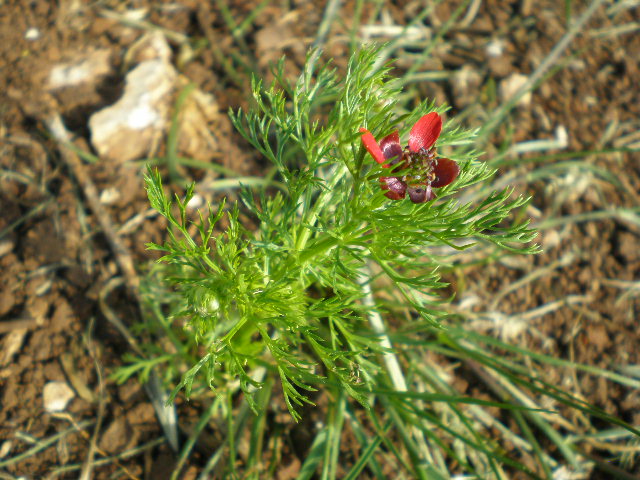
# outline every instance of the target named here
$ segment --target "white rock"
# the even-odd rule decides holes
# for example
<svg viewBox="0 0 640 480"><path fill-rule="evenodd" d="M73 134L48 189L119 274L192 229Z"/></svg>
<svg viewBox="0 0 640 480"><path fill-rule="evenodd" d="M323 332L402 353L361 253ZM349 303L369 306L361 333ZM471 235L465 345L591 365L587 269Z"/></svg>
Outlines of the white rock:
<svg viewBox="0 0 640 480"><path fill-rule="evenodd" d="M100 193L100 203L104 205L112 205L116 203L121 197L121 195L117 188L111 187L104 190Z"/></svg>
<svg viewBox="0 0 640 480"><path fill-rule="evenodd" d="M168 113L171 101L171 94L178 74L172 65L161 59L154 59L142 62L126 76L126 84L123 96L115 104L92 115L89 122L92 144L103 159L122 162L139 158L147 154L160 133L164 131L168 121Z"/></svg>
<svg viewBox="0 0 640 480"><path fill-rule="evenodd" d="M0 367L8 364L12 361L13 357L21 348L26 335L29 331L25 328L17 328L6 334L0 343L1 344L0 353Z"/></svg>
<svg viewBox="0 0 640 480"><path fill-rule="evenodd" d="M123 18L132 22L139 22L145 19L148 13L148 8L139 8L137 9L126 10L123 15Z"/></svg>
<svg viewBox="0 0 640 480"><path fill-rule="evenodd" d="M559 125L555 130L556 140L558 143L558 148L566 148L569 144L569 138L567 130L563 125Z"/></svg>
<svg viewBox="0 0 640 480"><path fill-rule="evenodd" d="M194 194L190 201L187 204L187 208L190 210L196 210L201 207L205 204L205 200L202 196L198 194Z"/></svg>
<svg viewBox="0 0 640 480"><path fill-rule="evenodd" d="M55 90L60 88L76 86L85 83L89 83L93 82L99 78L109 74L111 72L110 57L110 50L106 49L101 49L83 55L78 59L73 62L57 64L50 70L47 87L50 90Z"/></svg>
<svg viewBox="0 0 640 480"><path fill-rule="evenodd" d="M0 459L1 459L5 457L9 454L11 450L13 445L12 441L9 440L5 440L0 447Z"/></svg>
<svg viewBox="0 0 640 480"><path fill-rule="evenodd" d="M517 73L513 73L508 77L503 80L500 84L500 95L502 102L505 102L512 98L517 91L527 82L528 78L527 76ZM530 90L517 101L518 106L526 107L530 105L532 96Z"/></svg>
<svg viewBox="0 0 640 480"><path fill-rule="evenodd" d="M505 45L504 41L496 38L486 45L485 49L488 56L493 57L498 57L502 55L504 51Z"/></svg>
<svg viewBox="0 0 640 480"><path fill-rule="evenodd" d="M30 41L34 41L39 39L41 35L41 33L37 28L33 27L30 27L25 33L25 39Z"/></svg>
<svg viewBox="0 0 640 480"><path fill-rule="evenodd" d="M73 391L65 382L57 381L53 381L47 383L44 387L43 393L44 407L47 412L56 412L63 411L66 407L71 399L73 399L75 395Z"/></svg>

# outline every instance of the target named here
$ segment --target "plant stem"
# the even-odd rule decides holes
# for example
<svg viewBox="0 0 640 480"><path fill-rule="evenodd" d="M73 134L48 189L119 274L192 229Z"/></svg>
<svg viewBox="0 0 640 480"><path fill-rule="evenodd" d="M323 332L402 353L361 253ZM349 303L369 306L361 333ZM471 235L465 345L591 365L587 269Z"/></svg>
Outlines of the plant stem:
<svg viewBox="0 0 640 480"><path fill-rule="evenodd" d="M396 355L392 352L392 345L390 339L385 330L384 324L381 316L377 309L370 284L371 274L368 267L364 266L360 271L360 284L364 292L363 304L370 308L368 315L369 321L373 331L380 337L380 345L386 349L382 354L385 365L393 385L396 390L400 392L405 392L409 390L399 362ZM422 433L418 427L412 426L412 433L422 452L423 460L433 464L433 457Z"/></svg>
<svg viewBox="0 0 640 480"><path fill-rule="evenodd" d="M331 179L327 187L318 197L313 207L305 219L301 222L303 230L296 242L296 249L299 251L304 248L310 237L312 231L304 225L313 226L317 219L318 215L328 199L330 197L334 195L334 188L347 172L347 168L343 165L339 168L334 168L332 174L330 174Z"/></svg>

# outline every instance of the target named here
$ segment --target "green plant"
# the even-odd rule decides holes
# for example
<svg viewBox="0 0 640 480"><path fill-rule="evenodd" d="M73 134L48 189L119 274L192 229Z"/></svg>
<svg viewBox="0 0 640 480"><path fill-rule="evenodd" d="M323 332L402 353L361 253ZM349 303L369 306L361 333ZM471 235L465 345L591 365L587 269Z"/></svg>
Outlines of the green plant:
<svg viewBox="0 0 640 480"><path fill-rule="evenodd" d="M131 356L115 376L121 381L138 372L143 381L154 368L159 368L166 383L174 388L171 401L180 391L207 404L193 433L183 447L173 478L177 478L201 430L212 420L227 423L226 442L209 459L200 476L204 478L227 456L226 476L258 478L277 469L277 456L266 462L268 448L277 449L278 435L266 435L267 416L273 396L282 397L296 422L308 412L303 407L323 395L331 397L297 478L309 478L321 469L321 479L337 478L342 437L347 424L362 446L345 479L358 478L365 468L378 478L386 478L382 468L400 468L412 478L445 479L464 471L481 478L509 478L516 469L533 478L550 478L567 468L581 474L595 467L611 470L605 462L590 458L583 447L598 436L565 436L560 430L572 411L621 427L600 432L623 441L639 434L638 430L551 383L545 375L549 365L593 374L634 389L639 383L630 377L548 357L477 333L466 322L475 321L468 312L452 307L437 291L444 286L439 272L459 273L470 260L481 265L506 255L535 253L534 232L526 226L525 198L514 196L510 188L495 191L487 181L494 172L472 147L483 142L472 132L440 122L443 109L425 101L410 112L403 111L400 81L388 77L389 67L378 67L381 50L367 47L353 55L343 79L327 66L315 67L318 55L313 52L296 84L284 79L282 62L274 70L275 81L267 87L253 80L254 107L247 112L229 112L233 123L246 140L275 166L277 183L269 179L242 189L239 203L220 205L194 217L188 208L196 187L190 186L184 198L169 198L164 192L160 172L149 169L145 180L151 205L169 221L169 239L162 245L148 245L165 254L142 283L148 320L141 325L143 359ZM491 400L467 397L449 380L458 367L471 371ZM238 448L244 438L250 445L243 472L238 468ZM519 330L522 320L504 319ZM438 156L436 147L449 158Z"/></svg>
<svg viewBox="0 0 640 480"><path fill-rule="evenodd" d="M268 375L279 377L291 416L299 420L298 407L311 402L308 394L325 384L337 384L366 408L369 404L367 392L386 382L375 356L390 352L381 327L370 322L371 315L385 312L385 305L370 291L384 281L413 308L414 315L438 326L440 313L433 307L435 290L443 286L436 272L442 263L428 248L445 245L460 250L476 242L488 242L518 253L534 253L536 246L526 245L536 235L523 224L514 225L504 221L527 201L523 198L510 199L510 190L497 191L476 204L459 204L454 194L493 173L477 160L477 151L453 158L462 170L455 183L441 189L437 200L415 205L407 201L389 201L377 182L385 171L370 160L360 142L359 127L366 126L377 133L389 133L394 124L407 124L426 113L444 111L427 102L418 106L413 112L399 115L395 99L399 92L388 76L388 68L374 68L377 49L364 49L351 58L346 77L341 81L327 65L316 70L311 60L295 85L284 79L282 62L274 71L276 79L266 90L259 81L253 81L254 110L230 112L234 125L250 144L276 165L286 189L272 195L244 190L241 195L243 207L260 222L257 231L250 231L240 222L240 204L226 210L224 202L197 220L198 239L192 239L186 208L194 193L193 186L174 204L164 193L159 172L149 171L146 181L150 203L169 221L169 240L163 245L149 244L149 248L165 252L166 280L178 290L180 309L174 316L184 318L203 354L182 378L173 395L183 388L189 397L194 384L208 385L216 391L226 391L235 379L254 410L259 410L253 398ZM446 125L437 145L441 148L471 144L474 133ZM224 216L229 225L220 231L215 229ZM251 375L265 367L266 375ZM322 111L327 121L318 120Z"/></svg>

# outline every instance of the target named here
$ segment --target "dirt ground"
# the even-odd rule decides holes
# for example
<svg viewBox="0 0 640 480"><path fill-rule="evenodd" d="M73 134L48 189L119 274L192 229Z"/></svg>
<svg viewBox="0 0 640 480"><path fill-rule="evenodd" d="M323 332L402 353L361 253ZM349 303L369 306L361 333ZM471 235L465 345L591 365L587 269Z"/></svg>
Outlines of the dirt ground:
<svg viewBox="0 0 640 480"><path fill-rule="evenodd" d="M170 3L109 1L93 3L8 0L0 3L0 183L0 473L2 478L76 478L90 454L96 459L138 448L131 456L93 466L92 478L165 478L175 461L144 390L133 380L119 386L108 378L130 347L106 317L112 309L121 319L137 315L134 298L113 278L121 278L122 268L86 195L86 185L65 159L58 142L52 139L46 121L58 113L79 149L95 153L89 139L89 117L121 97L132 60L129 54L151 24L162 27L170 46L170 58L180 75L216 99L206 122L212 136L203 144L179 146L188 153L198 152L199 160L218 163L241 174L261 175L261 161L232 130L224 112L247 103L247 78L232 79L223 60L252 51L256 69L268 76L268 64L284 53L291 59L291 73L303 62L307 46L313 42L324 11L324 2L268 2L244 30L244 44L234 41L217 3L182 0ZM640 364L640 289L640 224L622 213L591 220L588 213L640 206L640 157L626 153L584 155L584 159L605 174L582 171L528 181L532 167L522 160L515 182L534 197L528 212L541 227L542 255L465 270L464 282L451 277L459 302L472 301L472 311L496 310L505 315L526 314L529 321L523 333L529 346L545 353L609 369ZM606 1L589 23L589 34L578 34L567 52L574 55L514 113L513 128L498 130L496 146L507 136L517 141L557 138L559 126L566 132L566 151L638 148L640 140L640 35L614 29L640 20L640 7L620 8ZM565 2L497 1L479 2L479 10L447 35L425 69L459 72L443 81L419 85L422 94L453 105L453 116L477 98L496 107L496 89L515 74L530 76L567 31ZM136 265L147 265L152 257L143 244L162 240L163 226L151 213L142 184L142 163L102 161L82 164L82 169L97 188L101 207ZM585 399L633 424L640 425L640 392L583 376L579 383ZM94 80L67 87L51 87L51 70L57 65L103 55L105 68ZM353 2L343 2L344 15L332 25L325 50L344 66ZM45 411L43 396L49 382L63 382L72 388L73 398L62 412ZM384 7L384 21L404 26L415 14L420 2L400 2ZM285 451L277 478L294 478L301 460L293 447ZM441 27L459 4L446 1L423 24ZM207 457L204 447L190 457L182 478L194 478ZM240 21L262 5L257 2L230 2L230 13ZM197 418L198 404L178 405L185 424ZM547 227L541 219L579 215L584 219ZM135 7L146 25L126 23L123 16ZM509 291L504 288L542 268L544 273ZM301 432L287 424L281 428L294 446ZM467 118L468 125L482 125L482 111ZM164 143L160 139L147 154L163 155ZM36 446L39 453L1 465ZM398 75L411 66L404 56L397 65ZM186 172L197 179L204 174L195 169ZM572 3L576 16L586 7ZM496 326L478 328L503 334ZM640 475L640 461L630 471ZM497 150L489 145L488 157Z"/></svg>

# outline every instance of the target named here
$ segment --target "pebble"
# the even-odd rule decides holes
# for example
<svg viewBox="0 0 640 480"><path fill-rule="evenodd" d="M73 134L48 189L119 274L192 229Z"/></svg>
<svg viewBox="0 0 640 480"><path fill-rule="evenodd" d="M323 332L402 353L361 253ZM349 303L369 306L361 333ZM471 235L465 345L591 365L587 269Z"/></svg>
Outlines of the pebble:
<svg viewBox="0 0 640 480"><path fill-rule="evenodd" d="M60 381L52 381L45 384L43 392L44 406L45 410L50 413L64 411L70 401L74 398L75 394L71 388L64 382Z"/></svg>

